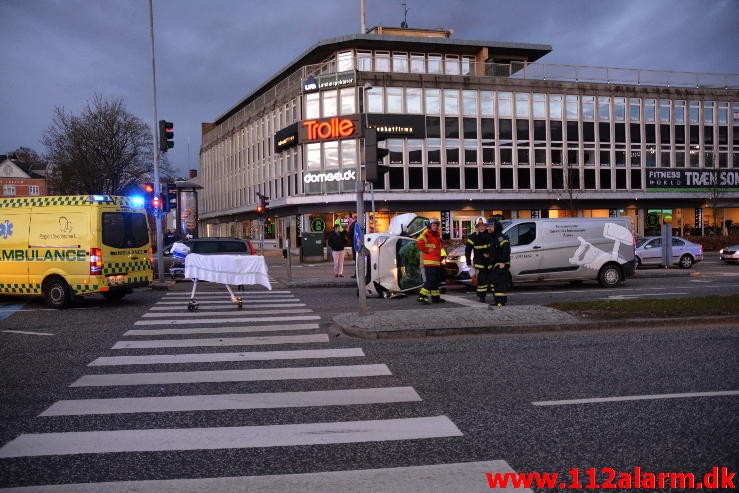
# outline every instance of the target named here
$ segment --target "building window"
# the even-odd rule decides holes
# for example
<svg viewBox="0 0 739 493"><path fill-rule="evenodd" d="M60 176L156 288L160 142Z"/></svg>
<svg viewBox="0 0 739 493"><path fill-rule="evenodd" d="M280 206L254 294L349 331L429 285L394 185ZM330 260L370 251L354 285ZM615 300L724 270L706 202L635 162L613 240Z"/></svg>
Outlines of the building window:
<svg viewBox="0 0 739 493"><path fill-rule="evenodd" d="M569 120L577 120L579 116L579 105L578 96L566 96L566 118Z"/></svg>
<svg viewBox="0 0 739 493"><path fill-rule="evenodd" d="M31 196L39 196L40 194L40 187L37 185L29 185L28 190L28 194Z"/></svg>
<svg viewBox="0 0 739 493"><path fill-rule="evenodd" d="M356 167L358 163L357 156L357 140L344 140L340 141L341 153L341 167L347 168Z"/></svg>
<svg viewBox="0 0 739 493"><path fill-rule="evenodd" d="M403 88L389 87L386 88L387 98L387 113L403 113Z"/></svg>
<svg viewBox="0 0 739 493"><path fill-rule="evenodd" d="M337 58L337 71L341 72L346 71L352 70L354 68L353 59L353 55L352 51L344 51L338 53Z"/></svg>
<svg viewBox="0 0 739 493"><path fill-rule="evenodd" d="M641 100L638 98L630 98L630 121L635 122L641 122L641 116L640 112L641 106Z"/></svg>
<svg viewBox="0 0 739 493"><path fill-rule="evenodd" d="M374 113L384 113L384 99L383 94L384 92L382 87L374 87L371 89L364 92L367 98L367 106L368 104L367 112Z"/></svg>
<svg viewBox="0 0 739 493"><path fill-rule="evenodd" d="M495 96L494 92L490 91L482 91L479 93L480 105L480 112L481 116L485 116L490 117L494 116Z"/></svg>
<svg viewBox="0 0 739 493"><path fill-rule="evenodd" d="M548 95L549 103L549 115L551 119L562 119L562 95Z"/></svg>
<svg viewBox="0 0 739 493"><path fill-rule="evenodd" d="M582 119L591 121L595 119L595 101L594 103L595 98L592 96L582 96Z"/></svg>
<svg viewBox="0 0 739 493"><path fill-rule="evenodd" d="M463 115L468 116L477 116L477 91L463 90L462 93L462 99Z"/></svg>
<svg viewBox="0 0 739 493"><path fill-rule="evenodd" d="M696 101L689 101L689 117L690 123L695 123L695 124L699 123L699 114L700 102Z"/></svg>
<svg viewBox="0 0 739 493"><path fill-rule="evenodd" d="M529 103L530 95L527 93L516 93L515 98L515 112L517 118L529 118Z"/></svg>
<svg viewBox="0 0 739 493"><path fill-rule="evenodd" d="M3 187L3 195L6 196L15 196L16 194L16 189L15 185L4 184Z"/></svg>
<svg viewBox="0 0 739 493"><path fill-rule="evenodd" d="M656 121L656 99L646 99L644 102L644 116L645 122L652 123Z"/></svg>
<svg viewBox="0 0 739 493"><path fill-rule="evenodd" d="M316 92L316 93L305 94L305 116L307 119L320 118L320 93Z"/></svg>
<svg viewBox="0 0 739 493"><path fill-rule="evenodd" d="M322 97L323 109L322 116L326 117L337 116L338 100L338 90L328 90L321 93Z"/></svg>
<svg viewBox="0 0 739 493"><path fill-rule="evenodd" d="M407 73L409 68L408 63L408 53L393 53L392 58L392 62L393 72L403 73Z"/></svg>
<svg viewBox="0 0 739 493"><path fill-rule="evenodd" d="M450 75L459 75L460 73L459 57L456 55L447 55L445 59L445 74Z"/></svg>
<svg viewBox="0 0 739 493"><path fill-rule="evenodd" d="M513 116L512 101L512 93L508 92L500 92L497 94L498 100L498 116L502 118L510 118Z"/></svg>
<svg viewBox="0 0 739 493"><path fill-rule="evenodd" d="M411 73L426 73L425 60L425 55L421 53L411 53L410 62L410 69Z"/></svg>
<svg viewBox="0 0 739 493"><path fill-rule="evenodd" d="M429 54L427 59L428 69L428 74L442 74L442 59L441 55L435 54Z"/></svg>
<svg viewBox="0 0 739 493"><path fill-rule="evenodd" d="M306 170L321 170L321 143L310 143L305 145L306 153Z"/></svg>
<svg viewBox="0 0 739 493"><path fill-rule="evenodd" d="M625 121L625 114L626 98L614 98L614 117L616 121Z"/></svg>
<svg viewBox="0 0 739 493"><path fill-rule="evenodd" d="M601 121L610 121L610 97L598 97L598 119Z"/></svg>
<svg viewBox="0 0 739 493"><path fill-rule="evenodd" d="M365 51L357 51L357 70L362 71L372 71L372 53Z"/></svg>
<svg viewBox="0 0 739 493"><path fill-rule="evenodd" d="M441 111L441 91L438 89L424 89L425 100L426 114L429 115L439 115Z"/></svg>
<svg viewBox="0 0 739 493"><path fill-rule="evenodd" d="M408 153L408 163L416 165L418 164L422 164L423 160L423 141L418 139L407 139Z"/></svg>
<svg viewBox="0 0 739 493"><path fill-rule="evenodd" d="M468 56L463 56L461 59L461 71L462 75L469 75L473 74L474 60L476 58Z"/></svg>
<svg viewBox="0 0 739 493"><path fill-rule="evenodd" d="M390 52L375 52L375 71L380 72L390 72L391 65L390 62Z"/></svg>
<svg viewBox="0 0 739 493"><path fill-rule="evenodd" d="M456 90L444 90L444 111L446 115L459 115L459 92Z"/></svg>
<svg viewBox="0 0 739 493"><path fill-rule="evenodd" d="M674 102L674 115L675 123L680 124L685 124L685 100L679 100Z"/></svg>
<svg viewBox="0 0 739 493"><path fill-rule="evenodd" d="M422 106L421 102L422 90L418 88L405 88L406 94L405 100L406 102L406 109L407 113L412 114L422 114Z"/></svg>
<svg viewBox="0 0 739 493"><path fill-rule="evenodd" d="M546 118L547 114L546 113L546 94L533 94L533 114L534 118Z"/></svg>
<svg viewBox="0 0 739 493"><path fill-rule="evenodd" d="M713 125L713 116L715 103L710 101L705 101L703 111L703 120L705 124L709 125Z"/></svg>
<svg viewBox="0 0 739 493"><path fill-rule="evenodd" d="M347 88L339 90L340 102L340 113L343 115L353 114L356 113L356 93L355 88Z"/></svg>
<svg viewBox="0 0 739 493"><path fill-rule="evenodd" d="M660 100L660 123L670 123L671 119L671 116L670 100Z"/></svg>

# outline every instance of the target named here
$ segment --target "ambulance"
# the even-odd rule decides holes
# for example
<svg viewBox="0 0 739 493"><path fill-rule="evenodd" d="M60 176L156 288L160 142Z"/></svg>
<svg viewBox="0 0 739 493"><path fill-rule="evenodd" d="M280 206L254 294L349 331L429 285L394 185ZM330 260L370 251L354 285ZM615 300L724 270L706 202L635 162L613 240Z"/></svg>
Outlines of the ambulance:
<svg viewBox="0 0 739 493"><path fill-rule="evenodd" d="M135 198L103 195L80 195L72 196L0 198L0 295L43 295L50 307L61 309L67 307L75 297L99 293L108 300L118 301L135 288L148 286L152 283L151 244L147 217L142 201Z"/></svg>

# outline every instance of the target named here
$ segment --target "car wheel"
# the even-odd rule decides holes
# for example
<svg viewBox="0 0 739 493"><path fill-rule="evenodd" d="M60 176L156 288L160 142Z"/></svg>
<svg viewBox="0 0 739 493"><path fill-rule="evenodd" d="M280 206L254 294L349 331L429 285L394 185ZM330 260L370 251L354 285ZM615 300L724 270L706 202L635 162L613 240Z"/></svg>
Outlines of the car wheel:
<svg viewBox="0 0 739 493"><path fill-rule="evenodd" d="M642 263L641 259L637 256L636 258L635 256L636 264L636 268L640 268L642 267Z"/></svg>
<svg viewBox="0 0 739 493"><path fill-rule="evenodd" d="M679 263L680 268L687 269L691 268L694 262L693 257L687 254L685 254L680 258Z"/></svg>
<svg viewBox="0 0 739 493"><path fill-rule="evenodd" d="M72 297L68 284L62 278L51 278L43 285L43 294L49 306L56 309L64 309L70 305Z"/></svg>
<svg viewBox="0 0 739 493"><path fill-rule="evenodd" d="M598 281L602 287L610 288L615 287L620 283L621 279L621 270L618 264L612 263L608 263L601 268L598 274Z"/></svg>

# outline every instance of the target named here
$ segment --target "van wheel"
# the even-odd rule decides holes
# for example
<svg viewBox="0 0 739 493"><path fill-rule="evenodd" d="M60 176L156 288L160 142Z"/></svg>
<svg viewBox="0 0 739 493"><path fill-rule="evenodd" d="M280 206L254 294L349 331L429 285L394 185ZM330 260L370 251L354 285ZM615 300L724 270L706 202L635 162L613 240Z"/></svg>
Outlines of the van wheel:
<svg viewBox="0 0 739 493"><path fill-rule="evenodd" d="M58 309L63 309L69 306L72 298L69 287L63 279L59 278L51 278L43 285L43 294L49 306Z"/></svg>
<svg viewBox="0 0 739 493"><path fill-rule="evenodd" d="M601 268L598 275L598 281L602 287L611 288L616 287L620 283L621 279L621 272L620 267L616 264L612 263L608 263Z"/></svg>
<svg viewBox="0 0 739 493"><path fill-rule="evenodd" d="M687 269L691 268L694 262L693 258L689 255L688 254L684 254L680 259L679 264L680 268Z"/></svg>
<svg viewBox="0 0 739 493"><path fill-rule="evenodd" d="M124 296L129 293L123 291L113 291L109 292L103 292L102 295L105 299L111 302L117 302L123 299Z"/></svg>

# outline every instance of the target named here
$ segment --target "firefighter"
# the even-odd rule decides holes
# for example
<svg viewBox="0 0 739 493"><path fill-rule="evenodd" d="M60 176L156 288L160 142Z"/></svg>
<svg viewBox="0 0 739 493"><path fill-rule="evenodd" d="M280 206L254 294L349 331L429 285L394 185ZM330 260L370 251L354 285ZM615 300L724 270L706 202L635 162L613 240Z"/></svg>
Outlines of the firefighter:
<svg viewBox="0 0 739 493"><path fill-rule="evenodd" d="M468 236L465 247L465 254L467 266L473 266L477 273L477 281L476 292L480 302L484 303L489 285L492 266L490 251L490 245L493 238L486 232L486 221L480 216L475 223L475 231Z"/></svg>
<svg viewBox="0 0 739 493"><path fill-rule="evenodd" d="M422 254L422 263L424 268L425 280L418 296L417 301L427 305L433 302L441 303L446 301L440 297L441 268L441 236L439 232L440 223L438 218L434 217L428 221L427 227L417 240L417 245Z"/></svg>
<svg viewBox="0 0 739 493"><path fill-rule="evenodd" d="M488 227L492 227L491 250L492 260L492 269L491 280L493 285L494 303L497 306L504 306L507 302L507 292L509 288L510 276L510 255L511 251L509 238L503 233L502 222L491 217L488 221Z"/></svg>

